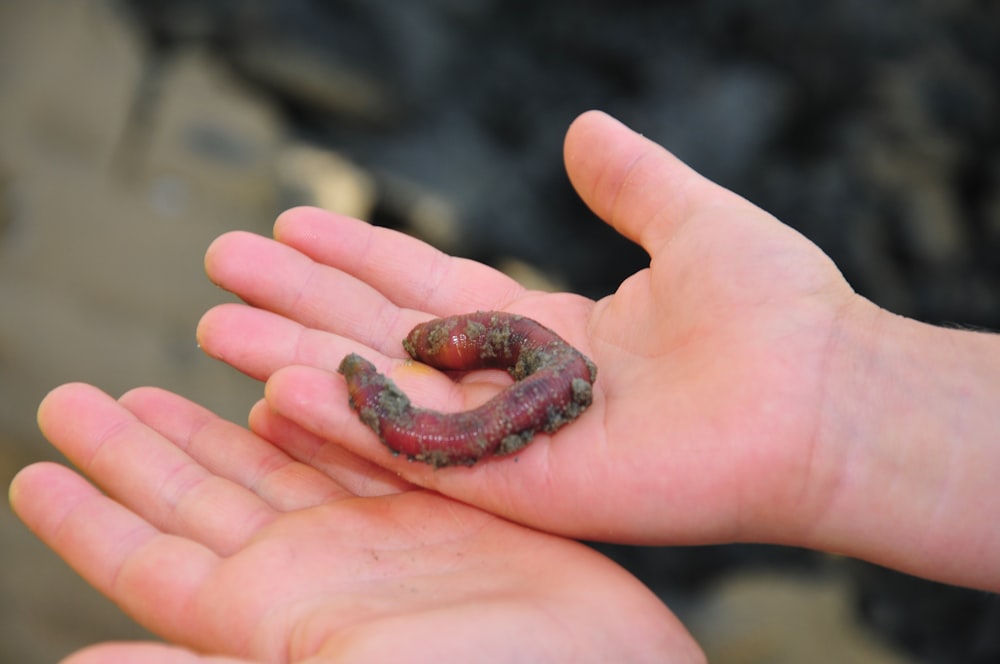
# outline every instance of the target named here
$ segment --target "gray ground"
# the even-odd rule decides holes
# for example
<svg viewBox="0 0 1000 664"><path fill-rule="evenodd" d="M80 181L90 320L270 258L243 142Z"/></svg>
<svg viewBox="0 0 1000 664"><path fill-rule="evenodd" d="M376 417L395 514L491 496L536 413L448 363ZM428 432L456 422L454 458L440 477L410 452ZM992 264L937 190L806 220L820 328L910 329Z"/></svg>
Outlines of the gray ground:
<svg viewBox="0 0 1000 664"><path fill-rule="evenodd" d="M174 390L241 422L261 387L199 353L194 340L194 327L203 310L227 298L204 278L201 263L204 250L215 236L236 227L267 234L273 217L292 195L364 217L371 196L366 176L332 154L290 140L279 116L265 101L242 88L207 54L189 50L171 64L153 115L151 135L129 133L130 114L141 73L141 55L135 34L108 2L0 2L0 318L0 479L5 483L27 462L57 458L34 427L34 411L45 392L60 383L82 379L117 395L136 385L153 384ZM903 662L851 621L846 590L835 576L806 579L758 573L732 577L681 614L702 639L715 663ZM149 637L112 605L96 594L4 509L0 511L0 662L52 662L76 648L101 640Z"/></svg>

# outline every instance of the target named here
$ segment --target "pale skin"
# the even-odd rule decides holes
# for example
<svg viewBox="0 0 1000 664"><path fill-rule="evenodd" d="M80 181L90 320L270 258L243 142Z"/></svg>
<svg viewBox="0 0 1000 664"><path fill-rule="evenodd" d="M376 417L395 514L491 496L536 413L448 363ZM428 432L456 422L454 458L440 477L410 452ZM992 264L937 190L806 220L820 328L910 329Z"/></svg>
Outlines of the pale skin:
<svg viewBox="0 0 1000 664"><path fill-rule="evenodd" d="M487 266L443 254L412 238L315 209L295 209L277 219L274 241L240 232L214 242L205 261L210 278L249 304L220 306L204 316L197 335L205 351L266 382L266 401L251 412L249 433L161 390L143 389L114 400L85 385L63 386L43 401L38 418L46 436L107 494L105 498L74 472L48 464L26 468L11 487L12 504L23 520L84 576L148 627L185 649L154 645L108 645L80 653L78 661L193 661L203 651L242 660L370 661L394 646L404 661L533 654L538 661L700 661L700 652L669 612L630 575L563 536L648 544L760 541L837 551L942 581L1000 591L1000 414L1000 342L995 335L936 328L895 316L856 295L830 260L815 245L748 202L699 176L663 149L602 114L589 112L572 124L564 144L567 171L579 194L598 215L649 253L651 262L603 300L529 291ZM422 406L457 411L483 402L506 382L499 373L475 372L459 383L407 360L399 342L418 321L479 309L505 310L538 319L592 358L599 368L592 406L579 420L510 457L439 470L391 455L349 408L337 364L350 351L366 356Z"/></svg>

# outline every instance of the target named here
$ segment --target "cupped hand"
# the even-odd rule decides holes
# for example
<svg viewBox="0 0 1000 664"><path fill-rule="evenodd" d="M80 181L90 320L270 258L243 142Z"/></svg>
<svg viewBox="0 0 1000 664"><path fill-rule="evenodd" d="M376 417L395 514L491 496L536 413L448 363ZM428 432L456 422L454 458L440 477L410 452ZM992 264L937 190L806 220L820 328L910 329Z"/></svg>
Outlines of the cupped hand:
<svg viewBox="0 0 1000 664"><path fill-rule="evenodd" d="M269 405L315 434L421 485L519 522L564 535L624 542L714 542L746 539L795 542L828 504L838 476L818 435L823 414L826 369L847 320L863 320L873 308L855 295L833 264L816 246L749 202L699 176L662 148L601 113L583 115L571 127L564 146L567 171L579 194L600 217L648 251L650 265L628 278L615 293L595 302L576 295L529 291L490 267L444 254L402 234L313 209L295 209L277 219L274 241L243 233L222 236L210 249L206 263L210 278L252 306L224 305L207 313L198 334L204 350L267 383ZM345 387L335 368L348 352L359 352L391 377L420 406L453 412L480 404L501 388L506 378L490 372L473 372L459 383L407 361L400 342L413 325L434 317L494 308L525 315L547 325L594 360L598 368L593 405L580 418L551 436L541 436L514 457L488 459L471 468L435 469L391 455L348 407Z"/></svg>
<svg viewBox="0 0 1000 664"><path fill-rule="evenodd" d="M79 652L72 662L271 661L275 662L604 661L702 661L696 645L657 598L616 565L582 545L521 527L445 497L415 487L340 448L319 445L314 436L262 406L251 412L254 434L170 393L147 388L128 393L117 402L91 386L72 384L56 389L42 404L38 416L43 431L97 486L61 465L42 463L23 469L11 486L11 501L19 516L89 582L149 629L175 644L105 644ZM275 445L313 455L309 466L286 455Z"/></svg>

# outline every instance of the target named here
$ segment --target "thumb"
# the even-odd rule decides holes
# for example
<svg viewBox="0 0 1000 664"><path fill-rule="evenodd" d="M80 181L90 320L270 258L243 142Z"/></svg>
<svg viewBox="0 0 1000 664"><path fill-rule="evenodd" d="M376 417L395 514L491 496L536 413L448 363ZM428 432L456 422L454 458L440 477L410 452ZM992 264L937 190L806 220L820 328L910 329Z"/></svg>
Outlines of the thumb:
<svg viewBox="0 0 1000 664"><path fill-rule="evenodd" d="M610 116L600 111L590 111L578 117L570 126L564 142L564 158L569 178L579 195L592 210L624 236L639 244L650 254L665 243L682 224L707 207L753 207L749 202L700 175L662 147L638 134Z"/></svg>

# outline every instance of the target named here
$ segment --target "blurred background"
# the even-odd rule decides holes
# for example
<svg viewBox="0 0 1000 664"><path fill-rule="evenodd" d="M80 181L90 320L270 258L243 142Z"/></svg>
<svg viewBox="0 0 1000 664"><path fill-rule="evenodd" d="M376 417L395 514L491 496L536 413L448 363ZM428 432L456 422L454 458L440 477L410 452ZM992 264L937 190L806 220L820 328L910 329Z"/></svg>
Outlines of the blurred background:
<svg viewBox="0 0 1000 664"><path fill-rule="evenodd" d="M492 264L530 285L603 296L647 261L579 204L561 169L561 143L566 126L583 109L603 108L664 145L708 176L759 204L821 245L859 292L890 310L934 323L1000 329L1000 6L991 0L843 0L818 4L785 0L704 0L697 2L498 0L0 0L0 478L6 483L21 466L55 456L34 427L34 409L47 390L68 380L87 380L116 395L142 383L166 386L241 423L262 387L198 352L194 328L203 310L228 298L203 276L202 256L211 239L232 228L268 234L275 214L292 204L314 204L404 230L446 250ZM663 596L718 663L853 662L1000 662L1000 604L996 595L942 586L846 559L779 547L733 546L658 549L601 546ZM93 641L147 636L47 552L6 509L0 511L0 662L50 662Z"/></svg>

